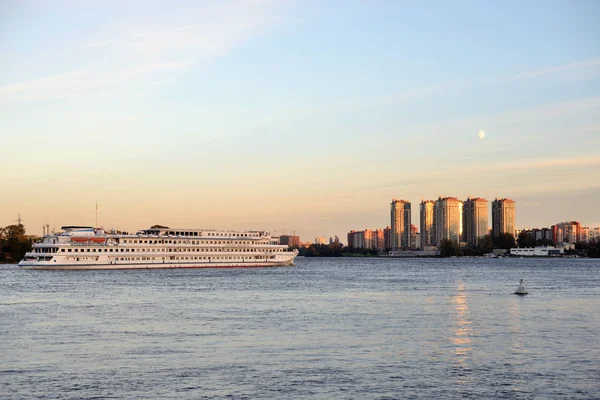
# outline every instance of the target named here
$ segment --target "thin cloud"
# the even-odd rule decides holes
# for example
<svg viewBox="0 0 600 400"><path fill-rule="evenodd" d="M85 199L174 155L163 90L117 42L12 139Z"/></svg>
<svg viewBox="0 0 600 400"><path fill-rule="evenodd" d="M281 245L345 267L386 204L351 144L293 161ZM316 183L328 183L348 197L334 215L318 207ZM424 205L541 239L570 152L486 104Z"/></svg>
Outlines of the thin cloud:
<svg viewBox="0 0 600 400"><path fill-rule="evenodd" d="M559 73L572 72L580 73L589 70L592 74L596 76L600 75L600 59L592 59L575 62L527 72L522 73L504 78L505 81L515 81L532 79L549 75L554 75Z"/></svg>
<svg viewBox="0 0 600 400"><path fill-rule="evenodd" d="M69 63L80 64L79 68L61 73L17 83L11 83L0 86L0 104L10 104L37 101L49 101L112 92L117 88L123 92L127 92L126 84L152 75L152 83L156 84L157 80L154 75L162 73L159 78L172 79L177 71L184 70L226 55L242 43L280 22L279 18L273 18L273 2L246 2L210 7L200 14L202 22L157 28L157 22L145 21L142 26L134 24L126 25L125 31L113 35L107 39L100 38L96 40L63 50L62 54L48 54L44 57L68 58Z"/></svg>

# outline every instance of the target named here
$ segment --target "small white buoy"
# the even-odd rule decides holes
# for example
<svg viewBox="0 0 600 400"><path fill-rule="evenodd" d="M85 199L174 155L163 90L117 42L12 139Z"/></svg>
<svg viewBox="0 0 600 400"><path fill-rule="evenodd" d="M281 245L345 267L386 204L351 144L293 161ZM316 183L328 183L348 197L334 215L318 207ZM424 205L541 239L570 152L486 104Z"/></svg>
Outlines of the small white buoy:
<svg viewBox="0 0 600 400"><path fill-rule="evenodd" d="M524 295L528 294L528 293L524 286L523 280L521 279L519 284L514 294L519 295Z"/></svg>

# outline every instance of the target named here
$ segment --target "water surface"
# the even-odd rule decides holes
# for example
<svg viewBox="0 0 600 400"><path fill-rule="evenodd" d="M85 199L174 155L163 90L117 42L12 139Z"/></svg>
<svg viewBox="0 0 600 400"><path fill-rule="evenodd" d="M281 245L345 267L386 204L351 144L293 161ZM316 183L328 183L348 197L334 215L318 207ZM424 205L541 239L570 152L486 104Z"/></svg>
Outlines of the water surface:
<svg viewBox="0 0 600 400"><path fill-rule="evenodd" d="M600 393L600 263L594 260L574 259L298 259L295 267L255 269L188 269L108 271L33 271L0 265L0 388L2 399L43 398L249 398L342 398L355 399L416 398L599 399ZM511 294L522 277L530 294L521 298Z"/></svg>

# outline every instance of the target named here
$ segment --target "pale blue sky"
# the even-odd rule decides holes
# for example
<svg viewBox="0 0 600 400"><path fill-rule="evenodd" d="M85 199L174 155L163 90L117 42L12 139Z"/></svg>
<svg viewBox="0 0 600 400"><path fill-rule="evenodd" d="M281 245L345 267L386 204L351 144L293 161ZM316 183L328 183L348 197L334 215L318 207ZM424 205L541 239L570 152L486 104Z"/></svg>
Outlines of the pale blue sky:
<svg viewBox="0 0 600 400"><path fill-rule="evenodd" d="M257 228L298 232L305 241L321 235L345 237L346 230L384 227L389 223L389 200L394 197L413 201L413 223L417 224L419 199L450 196L514 197L519 228L547 226L558 221L576 219L589 226L600 226L600 63L600 1L455 2L349 1L198 1L166 3L161 1L0 1L0 134L2 143L0 225L10 224L19 211L28 222L30 231L40 233L43 221L55 225L93 222L95 199L101 203L102 224L132 230L156 223L185 227ZM480 128L488 133L482 141L476 135Z"/></svg>

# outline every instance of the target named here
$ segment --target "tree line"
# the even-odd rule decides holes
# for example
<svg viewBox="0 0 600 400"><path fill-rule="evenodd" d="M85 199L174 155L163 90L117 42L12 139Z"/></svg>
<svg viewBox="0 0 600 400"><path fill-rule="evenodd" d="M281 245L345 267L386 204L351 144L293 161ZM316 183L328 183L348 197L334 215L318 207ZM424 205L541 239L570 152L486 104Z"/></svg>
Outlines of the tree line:
<svg viewBox="0 0 600 400"><path fill-rule="evenodd" d="M0 262L15 262L19 261L24 257L25 253L31 250L32 248L33 241L25 235L26 231L23 225L19 224L20 225L9 225L5 227L0 227Z"/></svg>
<svg viewBox="0 0 600 400"><path fill-rule="evenodd" d="M516 247L515 236L509 233L502 233L497 238L489 234L479 238L477 246L471 247L461 248L457 242L453 240L445 239L440 243L439 248L441 257L462 256L479 256L491 253L495 249L500 249L507 250Z"/></svg>
<svg viewBox="0 0 600 400"><path fill-rule="evenodd" d="M360 249L341 245L340 243L332 243L328 245L324 244L312 244L308 247L303 247L297 248L299 252L298 256L313 257L331 257L354 256L376 256L379 254L379 250L375 249Z"/></svg>

